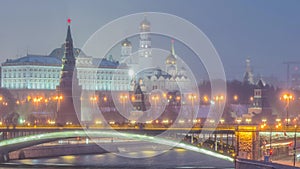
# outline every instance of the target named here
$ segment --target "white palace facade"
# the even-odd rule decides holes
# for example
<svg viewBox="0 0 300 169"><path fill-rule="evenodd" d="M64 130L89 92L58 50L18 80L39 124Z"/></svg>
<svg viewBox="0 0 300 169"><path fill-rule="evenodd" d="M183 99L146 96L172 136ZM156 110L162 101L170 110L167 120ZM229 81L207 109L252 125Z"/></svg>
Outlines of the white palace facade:
<svg viewBox="0 0 300 169"><path fill-rule="evenodd" d="M76 58L77 77L82 88L82 90L103 91L128 91L132 90L132 75L130 75L130 71L134 71L144 64L152 63L151 43L150 32L150 22L145 18L140 25L139 49L138 59L133 61L129 58L127 63L121 61L132 54L132 43L126 38L121 44L121 56L119 61L107 58L101 59L90 56L86 56L83 51L77 48L74 48L74 54ZM59 48L55 49L48 55L36 55L28 54L23 57L15 59L7 59L1 66L1 87L14 91L20 91L24 90L35 91L54 91L59 84L61 75L62 65L62 59L65 50L63 45ZM172 41L170 53L165 60L165 67L161 69L160 68L149 70L138 75L142 83L142 87L145 92L149 92L154 89L163 89L167 91L183 90L191 90L191 83L184 67L179 68L177 63L178 59L174 49L174 44Z"/></svg>

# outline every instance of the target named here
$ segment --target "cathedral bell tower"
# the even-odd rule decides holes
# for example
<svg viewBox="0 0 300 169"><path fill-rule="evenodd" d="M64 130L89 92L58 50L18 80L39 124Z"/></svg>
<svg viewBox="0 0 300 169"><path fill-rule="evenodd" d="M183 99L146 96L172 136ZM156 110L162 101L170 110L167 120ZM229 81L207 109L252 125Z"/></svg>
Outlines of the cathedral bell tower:
<svg viewBox="0 0 300 169"><path fill-rule="evenodd" d="M139 56L147 58L147 57L151 57L151 46L150 29L150 23L147 19L146 16L143 21L140 24L140 37L139 52Z"/></svg>
<svg viewBox="0 0 300 169"><path fill-rule="evenodd" d="M174 47L174 40L172 40L171 43L171 47L170 54L167 56L165 64L166 66L166 72L172 76L175 76L177 73L177 60Z"/></svg>

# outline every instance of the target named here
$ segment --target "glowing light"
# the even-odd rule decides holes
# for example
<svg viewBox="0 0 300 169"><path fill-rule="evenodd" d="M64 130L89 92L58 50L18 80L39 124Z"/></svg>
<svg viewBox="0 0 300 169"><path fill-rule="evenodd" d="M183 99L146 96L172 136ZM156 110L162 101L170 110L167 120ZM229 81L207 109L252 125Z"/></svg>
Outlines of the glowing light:
<svg viewBox="0 0 300 169"><path fill-rule="evenodd" d="M169 122L169 120L163 120L162 123L168 124Z"/></svg>
<svg viewBox="0 0 300 169"><path fill-rule="evenodd" d="M166 98L167 96L167 94L165 93L163 93L163 97Z"/></svg>
<svg viewBox="0 0 300 169"><path fill-rule="evenodd" d="M134 71L131 69L129 69L128 73L131 78L134 76Z"/></svg>
<svg viewBox="0 0 300 169"><path fill-rule="evenodd" d="M136 122L137 121L133 120L129 122L132 124L135 124Z"/></svg>
<svg viewBox="0 0 300 169"><path fill-rule="evenodd" d="M95 123L98 124L102 124L102 121L97 120Z"/></svg>
<svg viewBox="0 0 300 169"><path fill-rule="evenodd" d="M204 102L208 102L209 100L208 96L204 96L203 98Z"/></svg>
<svg viewBox="0 0 300 169"><path fill-rule="evenodd" d="M222 95L218 96L216 96L215 99L217 101L223 101L224 100L224 96Z"/></svg>
<svg viewBox="0 0 300 169"><path fill-rule="evenodd" d="M68 25L69 24L71 24L71 19L69 17L67 20Z"/></svg>
<svg viewBox="0 0 300 169"><path fill-rule="evenodd" d="M109 131L86 131L79 130L75 131L65 131L48 133L33 135L35 136L28 136L18 137L10 139L0 141L0 148L5 147L11 147L14 145L18 144L22 144L25 142L29 143L34 143L39 140L49 141L47 140L55 138L56 139L69 138L86 137L87 135L91 135L97 137L113 137L124 138L128 139L128 138L137 140L150 142L164 145L177 147L207 155L224 160L232 162L234 162L234 159L230 157L212 151L197 147L193 145L183 143L179 143L175 141L160 137L156 137L153 140L153 136L142 135L130 133L124 133L120 134L119 132ZM70 156L65 156L62 158L66 158Z"/></svg>
<svg viewBox="0 0 300 169"><path fill-rule="evenodd" d="M212 119L208 121L211 123L215 123L215 120Z"/></svg>
<svg viewBox="0 0 300 169"><path fill-rule="evenodd" d="M146 124L151 124L152 122L152 120L148 121L146 121Z"/></svg>
<svg viewBox="0 0 300 169"><path fill-rule="evenodd" d="M179 120L180 125L181 124L185 123L185 121L183 120Z"/></svg>
<svg viewBox="0 0 300 169"><path fill-rule="evenodd" d="M233 98L235 102L236 101L238 100L238 96L236 95L235 94Z"/></svg>
<svg viewBox="0 0 300 169"><path fill-rule="evenodd" d="M293 95L291 94L284 94L283 97L284 100L289 100L293 99Z"/></svg>
<svg viewBox="0 0 300 169"><path fill-rule="evenodd" d="M249 124L249 123L253 120L249 119L244 120Z"/></svg>
<svg viewBox="0 0 300 169"><path fill-rule="evenodd" d="M135 96L132 96L131 99L131 101L135 101Z"/></svg>

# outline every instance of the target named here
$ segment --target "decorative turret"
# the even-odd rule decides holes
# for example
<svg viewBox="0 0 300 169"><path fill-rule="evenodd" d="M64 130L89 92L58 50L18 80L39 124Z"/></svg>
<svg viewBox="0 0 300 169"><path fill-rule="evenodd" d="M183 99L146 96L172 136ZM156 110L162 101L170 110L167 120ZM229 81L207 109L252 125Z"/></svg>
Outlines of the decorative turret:
<svg viewBox="0 0 300 169"><path fill-rule="evenodd" d="M132 45L130 41L126 38L125 40L121 42L121 61L123 61L128 57L131 55L132 51Z"/></svg>

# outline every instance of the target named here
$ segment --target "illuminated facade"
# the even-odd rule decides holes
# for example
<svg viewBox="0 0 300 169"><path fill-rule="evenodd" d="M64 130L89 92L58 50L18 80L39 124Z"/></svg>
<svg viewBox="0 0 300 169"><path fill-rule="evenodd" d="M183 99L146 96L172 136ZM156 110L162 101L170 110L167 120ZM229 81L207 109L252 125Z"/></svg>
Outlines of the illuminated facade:
<svg viewBox="0 0 300 169"><path fill-rule="evenodd" d="M52 56L30 55L17 59L13 60L8 60L2 64L1 71L1 87L9 89L22 89L45 90L55 90L60 80L60 75L62 67L61 62L58 58ZM76 64L78 71L79 84L81 85L84 90L118 90L124 91L129 89L129 81L130 81L126 65L120 65L116 62L111 61L104 59L101 60L90 57L78 57ZM95 63L98 61L99 62L99 66Z"/></svg>
<svg viewBox="0 0 300 169"><path fill-rule="evenodd" d="M48 56L34 55L27 55L27 56L20 58L14 60L10 59L3 63L1 69L1 87L9 89L27 89L48 90L54 90L59 83L60 76L60 72L62 67L61 62L58 58Z"/></svg>
<svg viewBox="0 0 300 169"><path fill-rule="evenodd" d="M53 51L51 55L28 55L24 57L16 59L9 59L2 63L1 72L1 87L13 90L31 89L32 90L55 90L57 85L59 85L62 67L62 63L59 55L53 55ZM128 73L128 69L126 65L119 65L117 62L104 59L101 60L83 55L79 56L79 52L73 54L77 57L76 64L78 71L79 84L81 85L84 90L100 90L108 91L112 90L121 91L125 91L129 90L130 85L130 81ZM56 48L55 51L59 51Z"/></svg>
<svg viewBox="0 0 300 169"><path fill-rule="evenodd" d="M177 55L175 54L174 41L172 40L170 53L167 57L166 55L165 64L163 68L158 67L153 63L150 32L151 24L145 17L139 26L140 30L139 43L138 57L132 54L132 43L127 39L121 42L121 56L120 62L126 63L134 73L137 73L135 78L133 79L142 81L141 87L144 92L151 92L152 90L159 89L167 91L181 91L188 92L193 90L192 87L191 82L188 76L186 69L178 64L178 62L182 61L178 59ZM134 82L131 85L131 90L133 90Z"/></svg>

